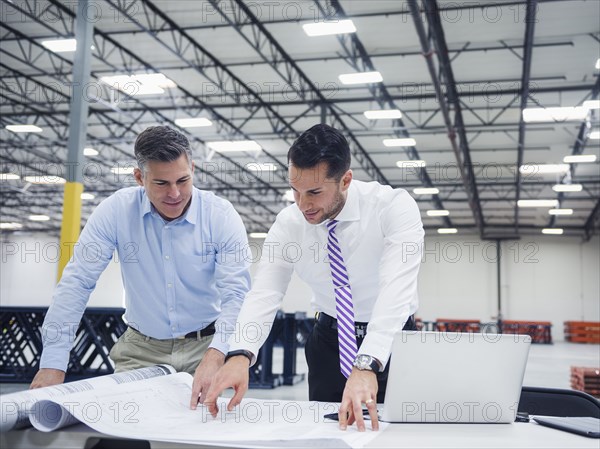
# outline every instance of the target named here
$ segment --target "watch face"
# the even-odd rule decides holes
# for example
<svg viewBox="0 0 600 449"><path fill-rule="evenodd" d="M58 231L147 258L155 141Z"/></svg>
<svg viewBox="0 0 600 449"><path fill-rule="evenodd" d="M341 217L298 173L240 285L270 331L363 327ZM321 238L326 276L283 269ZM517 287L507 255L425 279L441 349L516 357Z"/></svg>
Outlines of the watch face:
<svg viewBox="0 0 600 449"><path fill-rule="evenodd" d="M367 355L360 355L356 358L355 365L356 367L362 370L372 370L371 364L372 362L372 357L371 357Z"/></svg>

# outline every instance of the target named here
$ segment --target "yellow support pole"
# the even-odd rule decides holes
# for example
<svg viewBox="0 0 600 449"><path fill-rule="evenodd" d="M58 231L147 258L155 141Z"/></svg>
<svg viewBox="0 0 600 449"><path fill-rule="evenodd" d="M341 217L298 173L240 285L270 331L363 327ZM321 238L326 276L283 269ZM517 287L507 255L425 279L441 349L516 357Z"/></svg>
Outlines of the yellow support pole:
<svg viewBox="0 0 600 449"><path fill-rule="evenodd" d="M68 262L72 256L74 246L79 237L81 220L81 196L84 187L82 183L78 182L67 182L64 189L63 212L61 228L60 247L60 255L57 278L57 283L61 279L63 271Z"/></svg>

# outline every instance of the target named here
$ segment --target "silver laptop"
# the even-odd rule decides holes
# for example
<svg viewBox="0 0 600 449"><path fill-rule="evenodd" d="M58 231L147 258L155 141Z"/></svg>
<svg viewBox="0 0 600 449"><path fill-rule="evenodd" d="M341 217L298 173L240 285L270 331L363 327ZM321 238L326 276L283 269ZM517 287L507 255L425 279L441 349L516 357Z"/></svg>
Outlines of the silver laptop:
<svg viewBox="0 0 600 449"><path fill-rule="evenodd" d="M394 338L388 382L381 419L387 422L468 423L509 423L515 420L531 340L531 336L523 335L405 331L397 334Z"/></svg>

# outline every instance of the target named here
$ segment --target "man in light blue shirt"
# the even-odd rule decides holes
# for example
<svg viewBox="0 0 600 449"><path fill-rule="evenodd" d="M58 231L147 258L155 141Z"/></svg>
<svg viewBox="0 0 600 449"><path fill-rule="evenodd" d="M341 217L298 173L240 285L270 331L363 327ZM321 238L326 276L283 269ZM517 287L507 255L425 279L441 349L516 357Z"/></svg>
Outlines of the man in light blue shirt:
<svg viewBox="0 0 600 449"><path fill-rule="evenodd" d="M44 347L39 370L31 384L33 388L63 383L76 330L91 293L116 249L118 254L126 296L126 320L129 326L110 352L118 372L164 362L195 376L191 406L195 408L200 395L204 396L214 374L222 364L228 349L227 339L234 327L239 310L250 283L246 253L248 249L246 230L240 217L229 202L193 186L193 164L189 142L184 135L166 126L155 126L147 129L139 135L135 143L135 153L138 166L133 173L139 187L124 188L103 201L91 215L74 249L74 254L56 288L42 330Z"/></svg>

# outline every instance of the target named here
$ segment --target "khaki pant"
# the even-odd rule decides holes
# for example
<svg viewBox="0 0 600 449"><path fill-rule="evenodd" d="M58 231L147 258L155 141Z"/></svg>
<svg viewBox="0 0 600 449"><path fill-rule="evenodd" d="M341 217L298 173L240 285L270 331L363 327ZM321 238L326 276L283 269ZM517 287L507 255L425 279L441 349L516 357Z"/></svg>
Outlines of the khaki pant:
<svg viewBox="0 0 600 449"><path fill-rule="evenodd" d="M109 355L115 364L115 372L119 372L141 368L158 364L167 364L173 366L177 372L187 372L193 375L196 368L202 359L211 342L213 335L196 339L192 338L159 340L144 335L128 327L126 331L117 341L112 348Z"/></svg>

